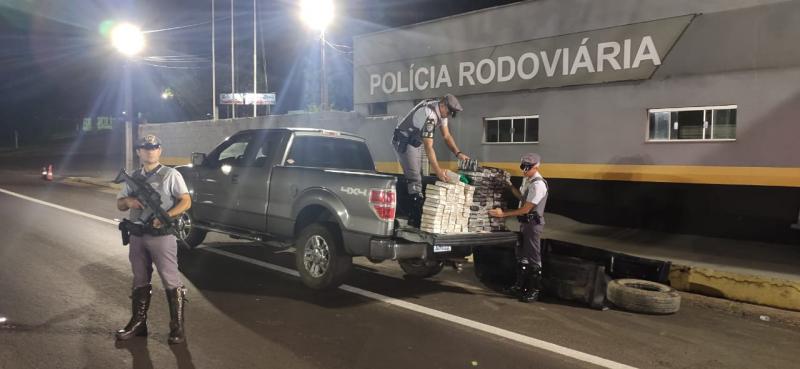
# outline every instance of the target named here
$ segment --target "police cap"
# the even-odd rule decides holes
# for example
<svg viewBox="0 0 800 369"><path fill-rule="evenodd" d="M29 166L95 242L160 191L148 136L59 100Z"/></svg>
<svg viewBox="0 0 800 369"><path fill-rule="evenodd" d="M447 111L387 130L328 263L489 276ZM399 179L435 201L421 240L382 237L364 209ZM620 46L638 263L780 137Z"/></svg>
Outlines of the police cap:
<svg viewBox="0 0 800 369"><path fill-rule="evenodd" d="M156 149L160 147L161 143L160 139L156 136L152 134L147 134L139 139L136 146L137 149L141 148L150 149Z"/></svg>
<svg viewBox="0 0 800 369"><path fill-rule="evenodd" d="M457 112L464 111L460 103L457 98L453 95L448 93L442 97L442 102L444 102L450 112L452 117L455 117Z"/></svg>
<svg viewBox="0 0 800 369"><path fill-rule="evenodd" d="M527 153L523 155L522 156L520 160L521 164L526 165L537 166L540 164L541 160L540 155L536 153Z"/></svg>

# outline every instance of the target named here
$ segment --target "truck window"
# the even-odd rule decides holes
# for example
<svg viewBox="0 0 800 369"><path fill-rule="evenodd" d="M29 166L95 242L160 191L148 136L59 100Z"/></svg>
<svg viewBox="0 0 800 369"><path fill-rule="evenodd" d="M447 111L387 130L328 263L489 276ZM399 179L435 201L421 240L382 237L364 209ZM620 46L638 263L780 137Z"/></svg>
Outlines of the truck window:
<svg viewBox="0 0 800 369"><path fill-rule="evenodd" d="M296 136L288 159L293 159L293 165L301 166L355 170L361 170L374 171L374 164L368 149L364 142L348 139L329 137L307 136Z"/></svg>
<svg viewBox="0 0 800 369"><path fill-rule="evenodd" d="M263 167L270 163L275 163L277 149L280 147L282 139L285 136L275 133L269 133L271 134L262 135L258 139L257 148L255 151L255 156L253 162L253 167Z"/></svg>
<svg viewBox="0 0 800 369"><path fill-rule="evenodd" d="M222 165L230 165L236 167L240 167L245 166L246 153L249 145L252 141L252 135L246 134L232 137L210 153L207 159L208 165L214 167L218 167Z"/></svg>

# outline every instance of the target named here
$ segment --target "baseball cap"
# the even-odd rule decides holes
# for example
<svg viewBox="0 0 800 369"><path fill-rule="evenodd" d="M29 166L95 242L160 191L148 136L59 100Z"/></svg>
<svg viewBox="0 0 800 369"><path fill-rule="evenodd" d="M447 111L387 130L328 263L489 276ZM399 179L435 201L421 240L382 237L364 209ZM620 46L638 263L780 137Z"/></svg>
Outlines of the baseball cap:
<svg viewBox="0 0 800 369"><path fill-rule="evenodd" d="M137 149L141 148L150 149L158 149L161 145L160 139L156 136L152 134L147 134L139 139L136 146Z"/></svg>

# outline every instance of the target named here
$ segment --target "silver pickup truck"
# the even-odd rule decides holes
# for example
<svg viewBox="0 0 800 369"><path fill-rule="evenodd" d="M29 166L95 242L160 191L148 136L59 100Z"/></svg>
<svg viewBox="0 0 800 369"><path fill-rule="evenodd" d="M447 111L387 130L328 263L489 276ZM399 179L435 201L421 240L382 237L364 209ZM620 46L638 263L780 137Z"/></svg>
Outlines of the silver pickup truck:
<svg viewBox="0 0 800 369"><path fill-rule="evenodd" d="M192 153L192 165L177 167L187 182L193 200L192 209L179 220L179 229L192 248L201 244L209 231L227 234L233 237L292 247L296 249L296 266L305 285L317 289L333 288L342 283L352 265L352 256L363 256L374 262L396 259L407 274L418 277L429 277L441 272L445 260L469 255L474 247L509 247L517 241L513 232L451 234L443 235L426 233L413 228L400 226L398 205L405 193L397 191L398 176L376 172L373 160L364 139L347 133L317 129L277 128L241 131L226 139L208 154Z"/></svg>

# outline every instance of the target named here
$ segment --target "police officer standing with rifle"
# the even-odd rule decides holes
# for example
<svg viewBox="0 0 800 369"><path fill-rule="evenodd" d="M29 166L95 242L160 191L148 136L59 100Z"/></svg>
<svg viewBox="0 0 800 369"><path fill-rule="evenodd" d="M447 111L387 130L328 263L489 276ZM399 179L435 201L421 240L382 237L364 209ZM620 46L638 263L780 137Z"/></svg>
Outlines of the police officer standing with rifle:
<svg viewBox="0 0 800 369"><path fill-rule="evenodd" d="M495 217L505 217L516 216L520 222L521 239L515 250L517 261L516 283L505 291L516 297L522 302L531 302L537 300L542 286L541 236L544 225L544 212L548 196L548 189L546 181L539 172L540 156L535 153L529 153L522 156L520 165L523 175L523 182L519 190L508 184L516 198L520 200L521 204L520 208L514 210L490 209L489 215Z"/></svg>
<svg viewBox="0 0 800 369"><path fill-rule="evenodd" d="M130 219L123 220L120 226L123 236L123 245L128 237L130 242L129 257L133 273L132 300L132 317L127 325L116 332L116 340L127 340L134 337L147 335L147 313L152 292L151 279L154 264L165 288L171 317L168 343L173 344L181 343L185 341L184 326L184 304L186 291L181 281L178 266L174 219L190 208L191 200L188 189L180 173L175 169L161 165L159 161L162 152L160 139L153 135L146 135L137 143L136 150L142 167L130 176L122 171L115 182L124 182L122 189L117 196L117 206L120 211L130 210Z"/></svg>
<svg viewBox="0 0 800 369"><path fill-rule="evenodd" d="M411 109L397 125L393 133L392 143L408 184L408 192L411 203L409 214L409 225L419 227L424 199L422 195L421 162L423 146L431 166L440 181L448 181L445 169L440 167L433 146L434 132L438 127L447 146L458 159L465 160L471 159L467 155L460 151L449 131L448 124L448 117L455 117L456 113L463 110L457 98L451 94L447 94L440 98L423 100Z"/></svg>

